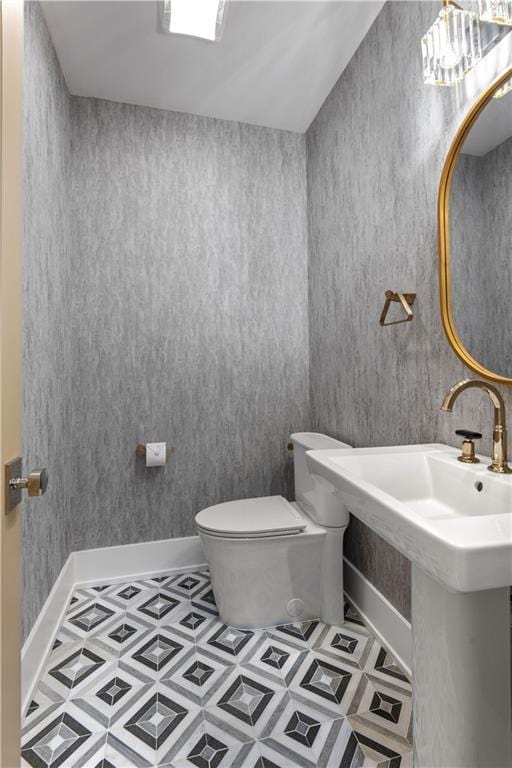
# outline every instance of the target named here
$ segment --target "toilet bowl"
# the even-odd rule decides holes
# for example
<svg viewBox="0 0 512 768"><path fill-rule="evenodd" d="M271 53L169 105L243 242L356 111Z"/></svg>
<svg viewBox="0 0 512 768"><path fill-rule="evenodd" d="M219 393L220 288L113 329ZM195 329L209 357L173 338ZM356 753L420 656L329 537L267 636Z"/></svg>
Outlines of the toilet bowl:
<svg viewBox="0 0 512 768"><path fill-rule="evenodd" d="M343 621L343 536L349 521L349 515L329 484L310 474L306 464L306 451L337 447L351 449L348 445L318 433L296 433L291 436L294 452L295 502L288 502L282 495L232 501L208 507L195 516L196 525L209 567L213 589L220 617L228 625L243 628L259 628L306 619L318 618L327 623L340 625Z"/></svg>

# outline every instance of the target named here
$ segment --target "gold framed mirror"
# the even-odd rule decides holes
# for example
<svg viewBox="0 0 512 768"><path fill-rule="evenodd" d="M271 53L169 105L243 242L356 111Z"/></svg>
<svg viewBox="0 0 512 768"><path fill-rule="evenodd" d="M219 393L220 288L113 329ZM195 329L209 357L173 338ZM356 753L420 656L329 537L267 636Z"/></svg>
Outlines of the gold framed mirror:
<svg viewBox="0 0 512 768"><path fill-rule="evenodd" d="M465 365L478 375L498 383L512 385L512 249L509 244L510 218L506 219L507 209L512 212L512 90L502 98L493 97L512 77L512 67L509 67L478 97L461 124L450 147L441 176L438 200L438 228L440 303L443 328L454 352ZM505 195L510 186L510 198Z"/></svg>

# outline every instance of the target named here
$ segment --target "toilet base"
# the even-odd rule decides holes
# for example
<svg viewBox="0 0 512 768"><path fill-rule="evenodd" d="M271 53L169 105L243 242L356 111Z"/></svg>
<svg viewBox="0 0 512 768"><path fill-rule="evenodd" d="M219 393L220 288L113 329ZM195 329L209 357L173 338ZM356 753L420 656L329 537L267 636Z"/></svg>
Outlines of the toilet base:
<svg viewBox="0 0 512 768"><path fill-rule="evenodd" d="M306 529L300 534L268 537L258 539L226 538L199 533L209 567L219 615L225 624L240 628L261 628L311 619L321 618L324 622L340 625L343 621L343 562L342 551L344 528L324 529L308 521Z"/></svg>

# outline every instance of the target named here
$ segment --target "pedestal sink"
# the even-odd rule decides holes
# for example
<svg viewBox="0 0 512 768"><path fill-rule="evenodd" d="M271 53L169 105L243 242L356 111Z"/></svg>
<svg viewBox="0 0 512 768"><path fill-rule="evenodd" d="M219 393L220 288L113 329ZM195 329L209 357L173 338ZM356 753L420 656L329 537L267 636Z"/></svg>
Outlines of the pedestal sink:
<svg viewBox="0 0 512 768"><path fill-rule="evenodd" d="M458 451L441 444L307 452L309 470L340 498L350 512L411 560L414 703L414 768L510 768L512 761L510 625L510 586L512 582L512 475L497 476L487 471L488 460L469 465L457 461Z"/></svg>

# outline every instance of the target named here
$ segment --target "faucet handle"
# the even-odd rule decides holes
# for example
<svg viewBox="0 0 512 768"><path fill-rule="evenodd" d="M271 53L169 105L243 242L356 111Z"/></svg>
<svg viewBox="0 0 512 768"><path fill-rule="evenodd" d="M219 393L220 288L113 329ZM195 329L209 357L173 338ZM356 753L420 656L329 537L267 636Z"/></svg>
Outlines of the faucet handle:
<svg viewBox="0 0 512 768"><path fill-rule="evenodd" d="M457 457L460 462L465 463L479 463L479 459L475 455L475 449L474 440L482 438L482 434L474 431L460 429L455 431L456 435L464 437L461 455Z"/></svg>
<svg viewBox="0 0 512 768"><path fill-rule="evenodd" d="M460 429L455 431L456 436L457 435L462 436L471 440L477 439L481 439L482 437L482 433L477 432L468 430Z"/></svg>

